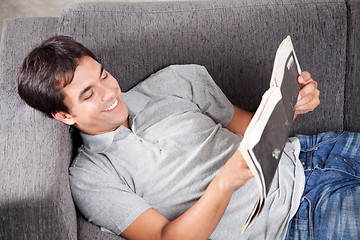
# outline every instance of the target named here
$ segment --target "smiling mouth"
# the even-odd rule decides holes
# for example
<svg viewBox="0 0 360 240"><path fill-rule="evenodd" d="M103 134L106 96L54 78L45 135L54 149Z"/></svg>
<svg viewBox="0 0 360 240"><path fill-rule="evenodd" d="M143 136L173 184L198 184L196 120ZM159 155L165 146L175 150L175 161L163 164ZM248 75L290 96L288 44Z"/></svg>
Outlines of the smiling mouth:
<svg viewBox="0 0 360 240"><path fill-rule="evenodd" d="M113 109L118 105L119 101L117 98L114 103L103 111L109 111Z"/></svg>

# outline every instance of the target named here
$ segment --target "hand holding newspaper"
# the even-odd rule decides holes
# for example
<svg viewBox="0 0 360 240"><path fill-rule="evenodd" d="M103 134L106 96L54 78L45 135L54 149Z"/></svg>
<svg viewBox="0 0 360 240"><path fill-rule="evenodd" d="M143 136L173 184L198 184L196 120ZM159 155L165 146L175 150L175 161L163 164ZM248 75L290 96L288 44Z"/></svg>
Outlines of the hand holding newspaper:
<svg viewBox="0 0 360 240"><path fill-rule="evenodd" d="M276 53L270 84L270 88L263 94L261 102L250 123L244 135L244 138L240 145L239 149L253 174L256 180L259 191L259 197L243 228L243 232L252 224L254 220L260 213L264 205L273 177L275 173L284 147L287 140L291 125L294 115L295 107L300 86L297 81L297 77L301 72L290 37L290 35L281 42Z"/></svg>

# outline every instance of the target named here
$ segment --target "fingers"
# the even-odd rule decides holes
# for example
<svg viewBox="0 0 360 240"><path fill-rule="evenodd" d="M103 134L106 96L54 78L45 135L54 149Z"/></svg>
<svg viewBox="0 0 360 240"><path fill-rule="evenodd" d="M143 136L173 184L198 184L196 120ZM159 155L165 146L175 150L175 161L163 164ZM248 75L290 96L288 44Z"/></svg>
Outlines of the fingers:
<svg viewBox="0 0 360 240"><path fill-rule="evenodd" d="M295 111L295 115L304 114L314 110L320 103L320 100L318 99L314 99L312 100L306 104L305 105L297 106L296 105Z"/></svg>
<svg viewBox="0 0 360 240"><path fill-rule="evenodd" d="M308 72L305 71L301 73L298 78L298 82L302 85L306 85L308 82L313 81L311 77L311 74Z"/></svg>
<svg viewBox="0 0 360 240"><path fill-rule="evenodd" d="M301 90L299 95L302 97L306 95L312 91L316 89L317 89L318 86L317 82L312 79L310 73L308 72L303 72L299 75L298 80L299 84L301 84Z"/></svg>
<svg viewBox="0 0 360 240"><path fill-rule="evenodd" d="M253 174L249 168L247 163L246 162L244 158L239 150L236 151L239 156L239 165L241 170L242 168L242 172L244 176L247 180L253 177L254 177Z"/></svg>
<svg viewBox="0 0 360 240"><path fill-rule="evenodd" d="M309 104L311 104L310 108L311 107L315 108L319 103L319 98L320 92L317 88L318 85L314 80L306 85L300 90L297 103L297 107L300 107L305 106Z"/></svg>
<svg viewBox="0 0 360 240"><path fill-rule="evenodd" d="M223 168L220 173L221 173L222 177L224 177L226 182L229 184L230 189L235 189L241 187L246 184L246 183L253 175L242 155L239 150L236 150L232 157L229 159Z"/></svg>
<svg viewBox="0 0 360 240"><path fill-rule="evenodd" d="M298 80L298 81L301 85L301 89L298 96L298 99L295 110L295 115L302 114L312 111L320 104L319 95L320 95L320 91L318 90L318 86L317 82L312 79L310 73L306 72L304 72L299 75Z"/></svg>
<svg viewBox="0 0 360 240"><path fill-rule="evenodd" d="M254 176L251 170L248 168L246 172L244 173L248 176L246 176L248 180L253 177L254 177Z"/></svg>

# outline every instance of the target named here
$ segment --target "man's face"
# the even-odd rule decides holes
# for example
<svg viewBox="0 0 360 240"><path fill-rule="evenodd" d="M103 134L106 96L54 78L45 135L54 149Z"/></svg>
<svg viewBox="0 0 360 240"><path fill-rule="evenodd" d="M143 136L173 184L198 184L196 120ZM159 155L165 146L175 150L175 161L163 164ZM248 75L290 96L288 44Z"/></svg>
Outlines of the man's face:
<svg viewBox="0 0 360 240"><path fill-rule="evenodd" d="M101 65L91 57L83 57L80 61L74 75L73 81L65 87L62 91L65 96L64 101L69 110L69 113L61 113L64 115L59 118L59 112L53 115L56 119L60 120L69 125L73 125L85 133L93 135L113 131L121 125L127 126L128 110L122 98L120 87L116 79L110 75L107 71L103 69Z"/></svg>

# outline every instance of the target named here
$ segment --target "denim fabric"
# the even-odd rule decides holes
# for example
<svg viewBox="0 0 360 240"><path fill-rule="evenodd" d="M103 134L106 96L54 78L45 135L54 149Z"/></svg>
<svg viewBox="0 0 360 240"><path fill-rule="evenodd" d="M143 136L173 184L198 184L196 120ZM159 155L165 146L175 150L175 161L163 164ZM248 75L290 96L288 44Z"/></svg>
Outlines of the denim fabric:
<svg viewBox="0 0 360 240"><path fill-rule="evenodd" d="M360 134L341 131L334 131L311 136L298 135L301 144L300 161L302 162L306 179L304 193L297 213L290 222L287 234L286 239L360 239Z"/></svg>

